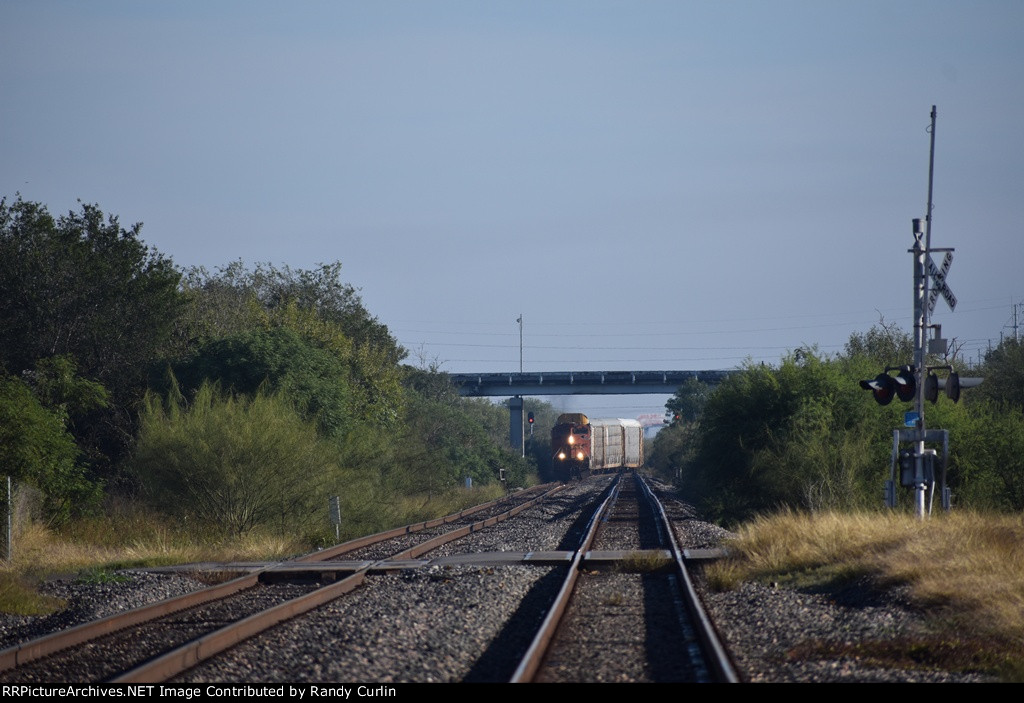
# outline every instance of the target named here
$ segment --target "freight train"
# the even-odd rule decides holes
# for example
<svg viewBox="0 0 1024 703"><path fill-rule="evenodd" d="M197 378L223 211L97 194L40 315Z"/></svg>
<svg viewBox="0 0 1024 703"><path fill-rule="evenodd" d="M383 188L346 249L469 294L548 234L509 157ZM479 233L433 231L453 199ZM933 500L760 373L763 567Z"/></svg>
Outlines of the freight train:
<svg viewBox="0 0 1024 703"><path fill-rule="evenodd" d="M579 478L594 473L624 469L636 469L643 464L643 428L638 421L626 419L590 419L582 413L566 413L559 416L552 430L552 462L555 475L562 480L568 480L574 477Z"/></svg>

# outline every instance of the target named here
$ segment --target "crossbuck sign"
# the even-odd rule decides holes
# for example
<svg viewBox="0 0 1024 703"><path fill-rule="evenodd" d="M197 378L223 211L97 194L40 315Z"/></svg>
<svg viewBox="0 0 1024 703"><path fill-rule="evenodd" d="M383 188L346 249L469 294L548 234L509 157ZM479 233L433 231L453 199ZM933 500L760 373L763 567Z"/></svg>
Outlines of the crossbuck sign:
<svg viewBox="0 0 1024 703"><path fill-rule="evenodd" d="M946 252L941 268L936 266L930 256L927 259L927 264L928 272L932 277L932 286L929 297L928 306L928 311L929 315L934 312L935 304L940 293L948 305L951 311L955 310L957 299L946 283L946 277L951 266L953 257L951 252Z"/></svg>

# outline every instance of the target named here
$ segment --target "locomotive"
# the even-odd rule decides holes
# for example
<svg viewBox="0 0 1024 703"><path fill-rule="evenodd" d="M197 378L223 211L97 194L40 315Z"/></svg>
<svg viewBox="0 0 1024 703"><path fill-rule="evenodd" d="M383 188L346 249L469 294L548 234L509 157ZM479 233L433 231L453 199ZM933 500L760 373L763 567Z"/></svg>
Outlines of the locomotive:
<svg viewBox="0 0 1024 703"><path fill-rule="evenodd" d="M639 421L626 419L590 419L583 413L566 413L559 416L552 430L552 462L556 476L562 480L582 477L589 474L626 468L637 469L643 462L643 429Z"/></svg>

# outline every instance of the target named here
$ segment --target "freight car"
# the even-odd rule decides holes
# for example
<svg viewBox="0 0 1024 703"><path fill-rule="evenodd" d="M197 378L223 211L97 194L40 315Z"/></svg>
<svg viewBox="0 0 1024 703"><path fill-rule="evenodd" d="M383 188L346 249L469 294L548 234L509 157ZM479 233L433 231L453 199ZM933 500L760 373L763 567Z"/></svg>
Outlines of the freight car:
<svg viewBox="0 0 1024 703"><path fill-rule="evenodd" d="M626 419L590 419L582 413L567 413L559 416L552 430L552 462L556 476L563 480L600 472L624 469L637 469L643 462L643 429L639 421Z"/></svg>

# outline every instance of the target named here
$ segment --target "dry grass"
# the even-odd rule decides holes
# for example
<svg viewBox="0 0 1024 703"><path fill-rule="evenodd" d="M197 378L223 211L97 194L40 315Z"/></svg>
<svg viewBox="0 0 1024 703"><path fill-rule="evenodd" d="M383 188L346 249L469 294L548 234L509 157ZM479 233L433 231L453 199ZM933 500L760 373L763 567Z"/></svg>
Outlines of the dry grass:
<svg viewBox="0 0 1024 703"><path fill-rule="evenodd" d="M59 608L63 604L38 594L36 588L42 580L57 575L76 575L87 580L110 578L113 571L123 568L171 565L181 563L278 560L310 551L310 536L289 538L254 531L238 537L226 537L195 526L182 526L134 503L108 504L105 516L79 520L58 533L30 520L23 520L14 541L14 559L9 563L0 565L0 612L23 614L44 614ZM370 532L456 512L463 508L500 497L504 490L498 485L455 490L429 498L405 498L394 505L391 520L368 526Z"/></svg>
<svg viewBox="0 0 1024 703"><path fill-rule="evenodd" d="M956 512L920 521L912 516L887 512L854 514L821 513L817 514L786 513L757 519L744 527L730 547L734 556L708 569L712 582L723 589L744 579L770 580L798 586L823 585L869 575L881 584L907 585L912 599L924 608L945 648L952 641L970 643L970 648L991 648L991 658L974 651L973 659L999 660L1003 674L1018 679L1024 668L1024 517Z"/></svg>
<svg viewBox="0 0 1024 703"><path fill-rule="evenodd" d="M242 561L280 559L303 551L299 541L272 536L252 534L236 539L215 539L164 523L158 518L129 510L117 510L115 516L78 522L59 534L34 521L23 525L14 538L14 559L0 567L0 612L23 614L44 614L59 608L62 603L38 594L36 588L42 580L57 575L77 575L88 580L98 578L120 568L155 566L201 561Z"/></svg>
<svg viewBox="0 0 1024 703"><path fill-rule="evenodd" d="M469 507L495 500L505 495L505 490L500 483L476 485L469 489L459 488L437 493L430 496L405 496L397 498L395 502L396 525L387 525L379 527L380 531L401 524L410 524L452 514Z"/></svg>

